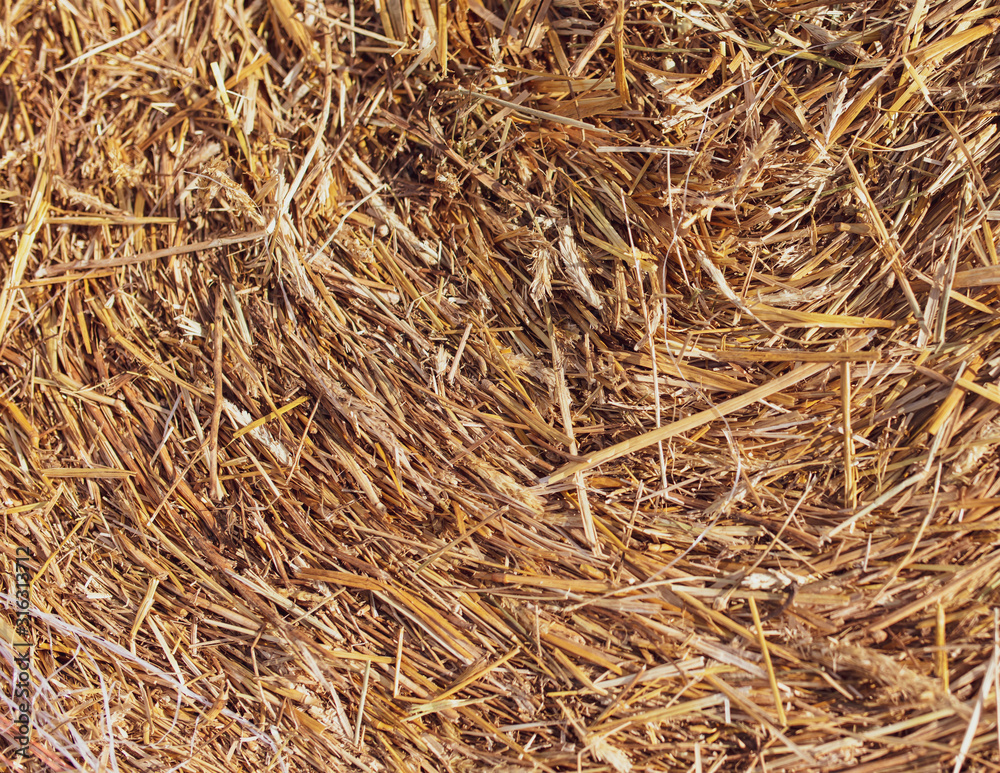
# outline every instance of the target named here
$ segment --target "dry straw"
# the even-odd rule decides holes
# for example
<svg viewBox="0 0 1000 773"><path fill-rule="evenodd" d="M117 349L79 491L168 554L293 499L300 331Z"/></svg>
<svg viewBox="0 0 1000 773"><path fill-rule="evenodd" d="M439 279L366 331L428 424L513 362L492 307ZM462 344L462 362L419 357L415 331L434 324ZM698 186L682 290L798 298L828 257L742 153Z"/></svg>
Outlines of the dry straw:
<svg viewBox="0 0 1000 773"><path fill-rule="evenodd" d="M0 28L0 503L3 520L0 658L16 680L15 556L30 551L33 732L22 763L10 689L4 686L0 755L12 771L879 771L1000 770L997 719L1000 487L1000 329L995 228L1000 217L1000 17L992 2L502 2L498 0L346 2L6 3Z"/></svg>

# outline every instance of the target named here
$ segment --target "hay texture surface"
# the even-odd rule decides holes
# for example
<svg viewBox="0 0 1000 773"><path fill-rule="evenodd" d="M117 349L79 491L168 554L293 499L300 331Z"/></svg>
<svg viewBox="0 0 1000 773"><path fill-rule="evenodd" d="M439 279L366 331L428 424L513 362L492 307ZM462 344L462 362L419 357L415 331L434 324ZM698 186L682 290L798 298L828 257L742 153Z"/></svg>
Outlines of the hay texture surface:
<svg viewBox="0 0 1000 773"><path fill-rule="evenodd" d="M134 3L6 2L0 10L0 427L2 757L11 770L82 771L863 771L998 770L996 609L1000 603L1000 329L996 232L1000 218L1000 11L990 2L618 2L614 0ZM29 756L20 759L10 684L28 633L32 711ZM15 623L16 561L26 550L32 586L29 631Z"/></svg>

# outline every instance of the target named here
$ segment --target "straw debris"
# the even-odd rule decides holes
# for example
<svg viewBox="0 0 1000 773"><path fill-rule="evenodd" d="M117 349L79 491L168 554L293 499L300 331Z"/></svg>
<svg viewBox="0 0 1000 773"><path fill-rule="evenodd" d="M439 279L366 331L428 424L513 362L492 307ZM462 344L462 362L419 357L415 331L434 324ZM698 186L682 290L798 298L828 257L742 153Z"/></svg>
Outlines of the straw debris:
<svg viewBox="0 0 1000 773"><path fill-rule="evenodd" d="M15 700L5 687L1 755L11 770L372 771L998 771L1000 332L996 227L1000 217L1000 15L991 3L657 3L639 0L318 3L109 4L8 4L0 31L0 510L3 516L0 657L16 681L27 641L32 715L26 760L19 759ZM16 617L18 557L25 552L32 586L27 628Z"/></svg>

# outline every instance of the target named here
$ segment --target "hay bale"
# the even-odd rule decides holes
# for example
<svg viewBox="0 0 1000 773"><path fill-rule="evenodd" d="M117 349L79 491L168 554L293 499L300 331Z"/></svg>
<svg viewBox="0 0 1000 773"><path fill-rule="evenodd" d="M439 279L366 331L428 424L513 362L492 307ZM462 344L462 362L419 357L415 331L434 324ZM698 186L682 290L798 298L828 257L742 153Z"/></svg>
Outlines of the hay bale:
<svg viewBox="0 0 1000 773"><path fill-rule="evenodd" d="M203 14L190 5L14 4L2 25L0 372L0 494L6 586L0 648L14 685L0 726L14 770L652 771L997 769L998 462L997 185L997 9L949 4L695 4L635 2L272 3L218 2Z"/></svg>

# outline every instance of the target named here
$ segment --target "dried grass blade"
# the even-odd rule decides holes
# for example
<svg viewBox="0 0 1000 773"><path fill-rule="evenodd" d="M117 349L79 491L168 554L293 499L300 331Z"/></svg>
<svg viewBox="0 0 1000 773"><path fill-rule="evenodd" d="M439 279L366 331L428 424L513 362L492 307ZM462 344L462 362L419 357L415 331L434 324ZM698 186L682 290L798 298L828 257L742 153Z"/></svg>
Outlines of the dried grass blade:
<svg viewBox="0 0 1000 773"><path fill-rule="evenodd" d="M49 175L47 159L43 154L33 185L29 201L26 221L17 243L17 247L13 260L8 268L0 294L0 344L5 341L16 289L21 283L33 245L45 219L49 206Z"/></svg>
<svg viewBox="0 0 1000 773"><path fill-rule="evenodd" d="M696 428L772 396L828 368L828 363L814 363L800 366L785 374L744 394L730 399L714 407L606 448L591 455L583 461L565 465L538 482L542 485L556 483L576 474L646 448L661 441Z"/></svg>

